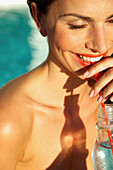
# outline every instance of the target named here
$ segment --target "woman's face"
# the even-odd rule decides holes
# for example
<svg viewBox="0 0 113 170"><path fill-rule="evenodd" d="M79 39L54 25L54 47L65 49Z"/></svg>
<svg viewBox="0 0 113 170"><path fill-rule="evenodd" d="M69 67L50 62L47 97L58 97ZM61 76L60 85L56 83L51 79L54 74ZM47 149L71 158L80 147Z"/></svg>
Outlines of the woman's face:
<svg viewBox="0 0 113 170"><path fill-rule="evenodd" d="M57 0L51 7L46 18L46 28L48 36L48 39L50 47L50 55L52 55L56 58L66 67L71 71L75 72L76 71L82 67L86 66L91 64L91 62L95 62L99 60L107 55L111 55L113 51L112 49L113 45L113 0Z"/></svg>

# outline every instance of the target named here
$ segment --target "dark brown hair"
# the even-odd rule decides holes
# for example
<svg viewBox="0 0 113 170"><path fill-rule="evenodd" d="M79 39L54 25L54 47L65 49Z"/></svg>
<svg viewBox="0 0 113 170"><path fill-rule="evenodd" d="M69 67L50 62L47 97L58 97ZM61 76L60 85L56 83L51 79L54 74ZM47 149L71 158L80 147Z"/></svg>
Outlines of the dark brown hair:
<svg viewBox="0 0 113 170"><path fill-rule="evenodd" d="M32 14L31 7L31 3L34 2L35 2L37 6L39 11L44 14L46 14L50 6L55 0L27 0L27 2L29 6L31 14Z"/></svg>

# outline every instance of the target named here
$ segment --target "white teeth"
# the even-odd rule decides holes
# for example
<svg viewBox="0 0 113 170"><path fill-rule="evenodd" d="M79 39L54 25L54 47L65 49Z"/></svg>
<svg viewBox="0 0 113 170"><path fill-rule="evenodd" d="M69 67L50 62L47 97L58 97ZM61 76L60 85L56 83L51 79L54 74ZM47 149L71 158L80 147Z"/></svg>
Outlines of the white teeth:
<svg viewBox="0 0 113 170"><path fill-rule="evenodd" d="M87 62L90 62L90 58L88 56L87 58Z"/></svg>
<svg viewBox="0 0 113 170"><path fill-rule="evenodd" d="M91 58L91 62L95 62L95 58Z"/></svg>
<svg viewBox="0 0 113 170"><path fill-rule="evenodd" d="M100 56L102 57L98 57L94 60L98 61L104 56Z"/></svg>
<svg viewBox="0 0 113 170"><path fill-rule="evenodd" d="M83 59L85 62L87 58L84 56L83 55Z"/></svg>
<svg viewBox="0 0 113 170"><path fill-rule="evenodd" d="M92 58L80 55L80 57L83 61L90 62L96 62L100 60L103 56L103 55L99 57Z"/></svg>

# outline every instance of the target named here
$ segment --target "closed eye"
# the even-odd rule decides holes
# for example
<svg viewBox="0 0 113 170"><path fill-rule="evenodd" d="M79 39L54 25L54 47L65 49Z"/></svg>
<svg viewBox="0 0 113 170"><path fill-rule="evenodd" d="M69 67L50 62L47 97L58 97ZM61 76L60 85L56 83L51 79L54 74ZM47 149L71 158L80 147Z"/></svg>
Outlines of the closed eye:
<svg viewBox="0 0 113 170"><path fill-rule="evenodd" d="M86 24L82 25L75 25L69 24L69 28L72 29L79 29L86 28L88 26Z"/></svg>
<svg viewBox="0 0 113 170"><path fill-rule="evenodd" d="M109 20L106 22L110 23L113 23L113 20Z"/></svg>

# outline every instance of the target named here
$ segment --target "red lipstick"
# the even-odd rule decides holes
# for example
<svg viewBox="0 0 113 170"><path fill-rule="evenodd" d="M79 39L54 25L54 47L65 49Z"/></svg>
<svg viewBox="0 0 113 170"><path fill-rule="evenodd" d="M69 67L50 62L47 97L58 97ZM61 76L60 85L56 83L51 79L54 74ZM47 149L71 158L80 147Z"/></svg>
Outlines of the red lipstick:
<svg viewBox="0 0 113 170"><path fill-rule="evenodd" d="M107 50L105 53L99 54L98 55L94 55L94 54L83 54L83 53L77 53L77 54L76 53L72 53L73 56L74 56L75 59L78 61L79 64L81 64L84 67L88 66L92 64L92 62L87 62L80 59L78 55L86 56L86 57L90 57L90 58L96 58L96 57L100 57L103 56L103 57L106 57L109 50ZM78 55L77 54L78 54Z"/></svg>
<svg viewBox="0 0 113 170"><path fill-rule="evenodd" d="M80 55L92 58L100 57L101 56L106 57L107 54L109 50L108 49L105 53L99 54L98 55L90 54L76 53L79 55Z"/></svg>
<svg viewBox="0 0 113 170"><path fill-rule="evenodd" d="M86 62L80 59L77 55L78 54L72 53L73 56L79 64L80 64L84 67L85 67L92 64L90 63L92 62Z"/></svg>

